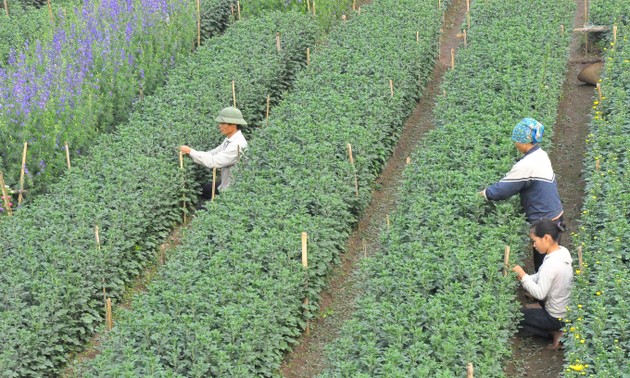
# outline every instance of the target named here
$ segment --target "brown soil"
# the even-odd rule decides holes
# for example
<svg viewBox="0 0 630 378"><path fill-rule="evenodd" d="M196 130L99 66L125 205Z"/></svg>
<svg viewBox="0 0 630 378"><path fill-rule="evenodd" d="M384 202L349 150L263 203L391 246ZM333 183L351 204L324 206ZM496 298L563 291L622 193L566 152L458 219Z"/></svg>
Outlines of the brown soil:
<svg viewBox="0 0 630 378"><path fill-rule="evenodd" d="M557 177L559 190L565 211L564 216L570 231L563 236L562 244L574 252L571 233L577 230L584 193L585 184L581 174L583 166L583 159L586 149L585 140L588 133L588 123L595 87L576 80L580 70L599 59L584 50L585 35L574 33L571 47L570 60L555 125L550 156ZM524 338L514 337L512 343L514 356L506 367L507 377L520 377L552 378L561 377L564 363L564 355L562 351L551 351L543 348L551 341L539 338ZM576 0L577 10L574 22L574 27L581 27L584 23L584 0ZM534 269L529 261L525 263L527 269Z"/></svg>
<svg viewBox="0 0 630 378"><path fill-rule="evenodd" d="M380 249L379 236L383 228L387 227L387 215L394 210L399 183L407 158L417 147L419 142L425 133L434 127L433 118L434 99L440 95L439 90L443 74L451 66L451 49L457 50L462 40L457 34L465 18L465 0L456 0L445 17L443 34L440 40L440 58L418 104L404 126L399 141L376 183L371 202L365 211L355 231L351 234L347 246L347 250L341 257L341 264L334 269L330 276L326 289L321 293L319 317L310 324L310 335L303 335L294 350L286 356L280 370L281 375L285 377L312 377L322 372L326 366L324 347L337 338L343 323L350 318L354 310L354 302L361 292L356 285L360 281L359 270L359 261L365 256L377 253Z"/></svg>

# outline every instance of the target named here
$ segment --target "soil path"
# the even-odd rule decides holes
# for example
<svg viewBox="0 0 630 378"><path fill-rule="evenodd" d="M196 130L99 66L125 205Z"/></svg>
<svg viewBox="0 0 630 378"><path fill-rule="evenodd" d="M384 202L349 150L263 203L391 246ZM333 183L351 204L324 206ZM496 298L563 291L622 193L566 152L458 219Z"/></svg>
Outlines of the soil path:
<svg viewBox="0 0 630 378"><path fill-rule="evenodd" d="M583 43L585 36L579 33L574 33L571 45L570 60L555 125L550 156L557 177L560 196L563 202L565 218L569 231L563 237L562 242L575 256L576 252L572 242L571 233L577 230L583 200L585 184L582 177L583 159L586 149L585 140L588 133L588 124L594 92L594 87L576 80L578 73L589 64L598 60L596 56L585 53ZM520 338L516 337L512 340L514 356L506 368L506 374L510 377L556 378L561 376L564 363L564 354L560 351L550 351L543 348L551 342L541 338ZM574 21L574 27L582 27L584 23L584 0L576 0L577 10ZM526 262L527 269L532 269L531 262Z"/></svg>
<svg viewBox="0 0 630 378"><path fill-rule="evenodd" d="M463 39L456 37L465 18L466 4L464 0L455 0L445 17L440 45L440 57L418 104L404 126L399 141L376 183L371 202L360 220L356 229L351 235L347 244L347 250L341 257L341 264L333 269L325 290L321 293L319 316L312 322L310 335L303 335L294 350L286 356L280 371L283 377L312 377L322 372L326 366L324 347L337 338L343 323L350 318L354 310L354 301L360 293L357 284L360 279L358 275L359 263L363 256L378 253L380 248L379 235L386 224L387 214L394 210L401 177L407 158L417 147L419 142L425 133L434 127L433 114L435 99L439 94L443 74L451 66L451 49L457 50Z"/></svg>

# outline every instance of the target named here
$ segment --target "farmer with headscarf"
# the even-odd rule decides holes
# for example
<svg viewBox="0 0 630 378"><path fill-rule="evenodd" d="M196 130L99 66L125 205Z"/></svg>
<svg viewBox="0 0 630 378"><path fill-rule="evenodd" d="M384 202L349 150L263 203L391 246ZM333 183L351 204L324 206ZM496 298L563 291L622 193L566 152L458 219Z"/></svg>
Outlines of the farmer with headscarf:
<svg viewBox="0 0 630 378"><path fill-rule="evenodd" d="M518 193L528 222L531 224L543 218L549 219L556 223L561 229L565 228L563 221L563 208L559 196L555 175L548 154L539 147L544 131L544 126L536 120L531 118L524 118L513 128L512 139L517 150L524 155L500 181L489 186L479 193L488 200L504 200ZM544 255L533 249L535 271L537 272L543 261Z"/></svg>
<svg viewBox="0 0 630 378"><path fill-rule="evenodd" d="M240 110L234 107L228 107L221 110L215 120L217 122L219 131L226 137L220 145L209 151L198 151L186 145L180 146L181 152L190 156L195 163L211 168L221 168L221 177L220 182L216 183L215 191L217 193L226 189L232 184L234 180L230 170L238 162L240 153L244 152L248 144L241 131L241 126L247 125ZM202 196L210 199L212 190L212 183L203 186Z"/></svg>

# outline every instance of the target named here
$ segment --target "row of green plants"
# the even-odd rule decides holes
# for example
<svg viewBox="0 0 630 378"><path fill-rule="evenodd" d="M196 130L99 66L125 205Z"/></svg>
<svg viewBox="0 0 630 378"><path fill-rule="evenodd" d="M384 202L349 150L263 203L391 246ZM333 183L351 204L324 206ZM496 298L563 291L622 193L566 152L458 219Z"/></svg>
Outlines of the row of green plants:
<svg viewBox="0 0 630 378"><path fill-rule="evenodd" d="M516 297L517 281L511 271L504 277L504 246L510 246L512 265L530 255L525 242L528 230L516 199L504 202L487 202L477 193L490 183L498 181L510 168L518 154L510 140L512 127L523 117L534 117L546 125L546 148L552 132L568 58L570 33L560 34L560 25L571 25L575 8L574 1L528 0L503 1L489 0L472 3L468 47L458 49L455 69L446 72L442 86L445 94L438 98L434 113L436 128L425 137L404 172L396 211L391 218L391 229L383 230L381 253L364 260L361 289L365 292L357 301L355 314L343 326L338 339L328 347L328 368L323 377L465 377L468 363L473 364L476 377L504 377L503 364L511 354L510 340L517 328L520 304Z"/></svg>
<svg viewBox="0 0 630 378"><path fill-rule="evenodd" d="M630 326L628 293L630 289L630 251L627 242L630 238L630 155L628 148L630 141L630 61L630 23L619 24L616 43L611 32L607 34L608 47L604 56L605 62L601 80L602 98L595 93L586 153L584 174L587 184L580 227L575 237L576 243L583 248L584 262L582 269L578 266L575 273L575 282L565 330L566 334L565 377L589 376L594 377L621 377L630 376ZM630 5L626 2L609 2L606 12L625 8L626 15L630 13Z"/></svg>
<svg viewBox="0 0 630 378"><path fill-rule="evenodd" d="M130 310L121 309L116 315L116 325L101 344L98 357L84 366L80 376L186 376L191 377L276 376L283 355L297 340L309 319L317 312L317 298L333 262L337 261L353 225L370 197L372 184L391 151L402 125L410 114L433 69L442 14L433 1L403 0L383 0L374 2L334 29L323 47L314 55L308 68L298 76L295 87L271 113L269 125L252 135L248 151L240 163L236 185L198 213L169 261L149 286L147 292L135 298ZM301 232L308 233L308 268L303 268L301 261ZM347 143L352 147L354 166L349 160ZM360 184L357 198L355 176ZM392 97L389 79L393 82L394 93Z"/></svg>
<svg viewBox="0 0 630 378"><path fill-rule="evenodd" d="M0 71L0 154L6 182L15 189L21 176L23 145L26 141L29 146L25 167L25 175L28 201L43 191L66 170L66 141L72 161L78 156L87 154L94 140L100 133L113 131L118 124L125 121L136 103L162 85L170 69L190 55L197 41L197 10L194 2L175 0L95 0L86 1L68 9L54 8L55 23L42 29L22 30L32 36L20 45L14 45ZM229 25L232 0L212 0L203 3L202 26L205 38L221 32ZM7 22L12 25L21 21L20 17L10 17ZM24 27L41 28L40 23L24 23ZM42 39L34 38L40 32Z"/></svg>
<svg viewBox="0 0 630 378"><path fill-rule="evenodd" d="M589 12L589 17L592 23L596 25L611 26L617 24L623 24L627 25L630 24L630 5L628 2L621 0L616 0L612 1L608 0L592 0L588 2Z"/></svg>
<svg viewBox="0 0 630 378"><path fill-rule="evenodd" d="M277 10L295 10L304 13L309 12L313 15L313 7L315 10L315 17L322 28L323 33L329 31L335 23L335 20L339 20L348 10L354 3L356 6L356 0L319 0L315 1L311 0L242 0L240 3L242 7L242 12L244 16L256 15L266 10L272 9Z"/></svg>
<svg viewBox="0 0 630 378"><path fill-rule="evenodd" d="M275 104L295 75L295 71L305 65L306 49L314 43L316 27L307 15L274 13L260 18L239 22L206 45L170 74L167 85L145 99L142 105L116 133L101 136L90 157L85 157L53 186L50 193L39 197L16 216L5 218L0 229L0 258L4 264L0 280L0 376L55 376L73 351L80 350L103 322L105 296L118 300L129 282L134 279L155 256L156 251L172 228L182 220L182 201L192 197L199 191L198 174L205 171L191 163L180 170L177 147L184 143L204 150L219 143L222 137L216 130L214 118L220 109L232 104L232 79L236 85L237 103L251 125L262 125L268 94ZM276 32L282 35L281 52L276 50ZM98 226L100 245L95 242L95 226Z"/></svg>

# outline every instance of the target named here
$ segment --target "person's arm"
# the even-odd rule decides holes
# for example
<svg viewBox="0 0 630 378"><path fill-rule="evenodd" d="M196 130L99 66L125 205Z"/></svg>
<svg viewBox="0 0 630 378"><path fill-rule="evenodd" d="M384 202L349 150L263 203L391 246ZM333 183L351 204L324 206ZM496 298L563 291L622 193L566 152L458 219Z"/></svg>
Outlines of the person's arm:
<svg viewBox="0 0 630 378"><path fill-rule="evenodd" d="M521 280L523 287L528 292L536 299L540 300L544 300L547 296L551 287L553 280L553 267L541 267L537 273L533 275L529 275L525 274Z"/></svg>
<svg viewBox="0 0 630 378"><path fill-rule="evenodd" d="M190 155L194 162L198 164L203 165L209 168L221 168L234 165L238 160L236 145L235 144L233 149L229 144L225 150L217 150L217 148L207 152L191 149L189 156Z"/></svg>
<svg viewBox="0 0 630 378"><path fill-rule="evenodd" d="M503 179L496 183L491 185L481 192L479 193L482 195L488 200L504 200L518 193L529 184L530 178L526 170L526 166L516 163Z"/></svg>

